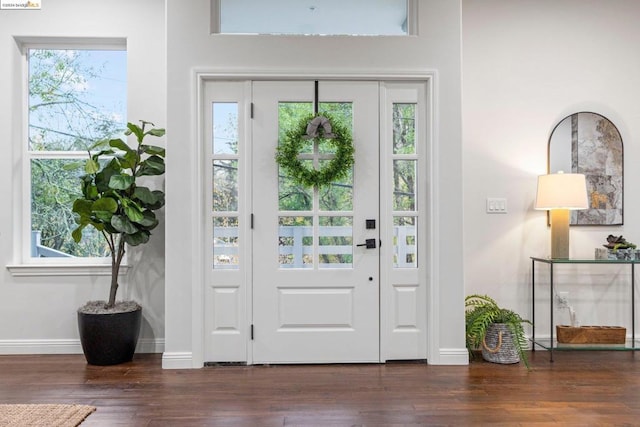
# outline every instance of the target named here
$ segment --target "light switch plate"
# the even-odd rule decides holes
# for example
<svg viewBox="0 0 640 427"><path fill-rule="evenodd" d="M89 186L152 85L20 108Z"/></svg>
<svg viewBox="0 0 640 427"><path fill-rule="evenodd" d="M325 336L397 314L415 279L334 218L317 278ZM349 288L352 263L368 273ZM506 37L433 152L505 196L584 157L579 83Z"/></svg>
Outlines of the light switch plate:
<svg viewBox="0 0 640 427"><path fill-rule="evenodd" d="M487 198L486 203L486 212L489 214L507 214L507 198Z"/></svg>

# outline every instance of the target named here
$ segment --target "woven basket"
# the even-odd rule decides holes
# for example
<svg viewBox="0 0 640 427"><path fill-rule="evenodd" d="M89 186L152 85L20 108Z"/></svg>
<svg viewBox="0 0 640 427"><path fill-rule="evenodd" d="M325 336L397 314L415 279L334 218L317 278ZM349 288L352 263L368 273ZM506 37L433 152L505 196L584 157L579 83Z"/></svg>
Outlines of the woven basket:
<svg viewBox="0 0 640 427"><path fill-rule="evenodd" d="M507 364L512 364L520 362L519 354L514 342L512 334L507 325L503 323L496 323L489 325L482 346L482 355L484 360L494 363Z"/></svg>

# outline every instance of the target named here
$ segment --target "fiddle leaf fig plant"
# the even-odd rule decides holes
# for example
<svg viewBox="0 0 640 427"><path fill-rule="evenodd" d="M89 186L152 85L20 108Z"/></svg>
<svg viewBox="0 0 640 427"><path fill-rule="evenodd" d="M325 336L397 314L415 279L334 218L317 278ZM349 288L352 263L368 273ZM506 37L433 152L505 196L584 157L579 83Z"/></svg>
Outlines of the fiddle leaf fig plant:
<svg viewBox="0 0 640 427"><path fill-rule="evenodd" d="M141 126L128 122L125 135L134 137L137 144L131 148L123 139L101 140L89 148L89 157L84 165L85 174L81 176L81 196L74 201L73 208L78 225L72 232L72 236L77 244L82 238L82 231L89 226L94 227L105 239L111 255L111 282L109 296L105 308L109 309L115 306L120 267L126 251L126 245L137 246L148 242L153 229L159 224L155 212L165 205L165 193L160 190L153 190L139 183L140 177L164 175L165 169L165 148L145 143L145 137L162 137L165 133L165 129L155 128L153 122L141 121Z"/></svg>

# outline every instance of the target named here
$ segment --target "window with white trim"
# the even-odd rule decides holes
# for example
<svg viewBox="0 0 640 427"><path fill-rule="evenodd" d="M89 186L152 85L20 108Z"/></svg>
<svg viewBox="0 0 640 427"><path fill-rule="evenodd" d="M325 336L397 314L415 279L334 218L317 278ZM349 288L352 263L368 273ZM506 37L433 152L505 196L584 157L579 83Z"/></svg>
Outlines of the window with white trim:
<svg viewBox="0 0 640 427"><path fill-rule="evenodd" d="M122 136L126 127L127 85L127 64L126 47L122 46L62 46L28 46L25 51L28 67L27 85L28 89L26 139L24 143L23 216L23 260L29 263L82 263L88 260L95 262L108 256L108 248L102 235L95 229L87 228L82 241L77 245L70 234L76 225L72 207L73 201L80 193L80 176L85 173L81 166L87 158L89 147L97 141Z"/></svg>
<svg viewBox="0 0 640 427"><path fill-rule="evenodd" d="M212 34L308 35L367 36L404 36L417 34L416 20L418 0L315 0L304 2L297 0L211 0L212 22Z"/></svg>

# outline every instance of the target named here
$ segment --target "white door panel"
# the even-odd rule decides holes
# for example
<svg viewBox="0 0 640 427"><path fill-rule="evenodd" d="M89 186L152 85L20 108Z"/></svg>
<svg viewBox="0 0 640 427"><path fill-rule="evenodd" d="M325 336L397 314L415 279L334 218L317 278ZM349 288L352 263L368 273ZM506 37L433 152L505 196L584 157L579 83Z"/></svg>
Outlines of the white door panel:
<svg viewBox="0 0 640 427"><path fill-rule="evenodd" d="M253 88L254 115L253 128L254 147L253 204L254 221L253 238L253 322L254 326L253 361L259 363L379 362L379 250L355 246L367 239L379 240L378 229L365 229L365 219L374 219L378 225L378 84L374 82L319 82L320 111L324 103L351 103L355 154L354 179L352 205L339 211L322 209L318 191L311 191L314 205L300 211L283 210L279 204L278 169L274 157L278 141L279 105L291 102L305 102L313 105L314 82L255 82ZM331 233L322 222L335 217L351 222L350 242L352 257L349 263L323 264L320 253L327 248L320 244L323 233ZM287 226L278 226L282 218L288 220L299 217L305 218L306 247L303 264L283 265L283 240L293 239L285 236ZM349 231L348 226L338 227Z"/></svg>

